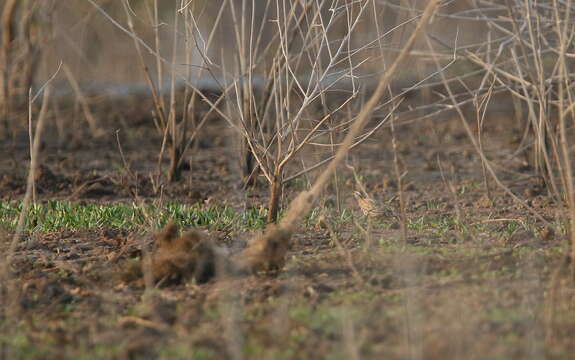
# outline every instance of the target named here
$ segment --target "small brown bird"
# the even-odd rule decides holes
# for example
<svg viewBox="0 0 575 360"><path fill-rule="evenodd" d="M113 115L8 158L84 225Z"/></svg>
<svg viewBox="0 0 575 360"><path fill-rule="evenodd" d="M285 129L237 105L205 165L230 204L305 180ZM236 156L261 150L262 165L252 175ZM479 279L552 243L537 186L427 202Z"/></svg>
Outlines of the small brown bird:
<svg viewBox="0 0 575 360"><path fill-rule="evenodd" d="M354 191L354 196L358 204L364 215L370 218L387 217L397 217L395 210L390 206L374 199L369 196L358 191Z"/></svg>

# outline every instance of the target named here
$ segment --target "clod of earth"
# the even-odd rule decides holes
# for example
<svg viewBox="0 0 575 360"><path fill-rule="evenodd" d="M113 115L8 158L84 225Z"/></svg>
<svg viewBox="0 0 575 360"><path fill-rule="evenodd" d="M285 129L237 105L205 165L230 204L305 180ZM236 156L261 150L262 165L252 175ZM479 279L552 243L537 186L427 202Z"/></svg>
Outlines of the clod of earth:
<svg viewBox="0 0 575 360"><path fill-rule="evenodd" d="M285 264L285 257L288 250L290 241L292 234L292 229L278 225L270 224L262 235L255 237L246 249L238 254L234 259L234 263L241 271L250 272L278 272Z"/></svg>
<svg viewBox="0 0 575 360"><path fill-rule="evenodd" d="M208 234L194 230L188 231L180 234L176 224L170 223L155 236L156 246L146 261L128 266L124 268L124 280L128 282L140 281L148 271L155 285L174 285L190 280L194 280L198 283L205 283L218 276L246 275L259 272L276 273L283 268L291 237L292 231L276 225L271 225L260 235L255 237L249 244L247 248L232 257L229 256L227 250L217 246Z"/></svg>
<svg viewBox="0 0 575 360"><path fill-rule="evenodd" d="M151 271L154 282L159 282L167 284L178 283L186 279L191 278L195 279L198 283L205 283L215 276L216 272L216 263L225 259L220 259L216 247L210 238L206 235L198 231L189 231L179 235L177 225L170 222L157 237L157 246L151 257Z"/></svg>

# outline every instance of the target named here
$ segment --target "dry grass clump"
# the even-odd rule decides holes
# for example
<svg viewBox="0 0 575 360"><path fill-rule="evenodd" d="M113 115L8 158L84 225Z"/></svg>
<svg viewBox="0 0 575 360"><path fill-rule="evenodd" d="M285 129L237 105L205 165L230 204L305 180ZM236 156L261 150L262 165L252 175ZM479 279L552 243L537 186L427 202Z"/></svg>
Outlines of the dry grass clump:
<svg viewBox="0 0 575 360"><path fill-rule="evenodd" d="M205 283L215 276L216 272L216 265L219 256L215 245L208 236L198 231L188 231L180 235L176 223L170 223L156 236L157 246L151 257L151 272L155 283L170 284L183 282L183 280L193 278L199 283Z"/></svg>
<svg viewBox="0 0 575 360"><path fill-rule="evenodd" d="M274 224L270 224L262 234L254 238L246 249L234 257L235 264L241 271L250 273L255 272L276 272L283 268L290 241L293 231L289 228L284 227Z"/></svg>
<svg viewBox="0 0 575 360"><path fill-rule="evenodd" d="M170 223L155 236L155 247L149 256L147 261L128 264L123 264L122 278L125 282L134 283L142 283L144 275L148 270L154 284L163 286L179 284L186 281L193 280L199 284L208 282L217 276L244 275L262 272L275 273L285 265L285 260L292 231L286 229L276 225L271 225L260 235L251 240L248 247L232 257L228 256L228 252L224 249L217 246L207 234L199 231L193 230L180 233L175 223Z"/></svg>

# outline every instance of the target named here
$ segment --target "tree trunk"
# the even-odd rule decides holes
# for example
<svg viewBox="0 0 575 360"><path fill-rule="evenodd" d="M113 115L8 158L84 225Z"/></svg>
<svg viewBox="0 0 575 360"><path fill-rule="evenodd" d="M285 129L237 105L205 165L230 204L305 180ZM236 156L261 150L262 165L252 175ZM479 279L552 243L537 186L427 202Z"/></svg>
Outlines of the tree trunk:
<svg viewBox="0 0 575 360"><path fill-rule="evenodd" d="M255 163L255 159L250 148L248 143L246 139L242 139L241 152L242 150L241 159L241 164L242 176L246 187L255 183L255 174L253 174L254 170Z"/></svg>
<svg viewBox="0 0 575 360"><path fill-rule="evenodd" d="M267 219L268 223L273 223L277 222L278 215L280 206L280 201L282 193L282 185L281 176L275 175L272 183L270 187L270 196L268 208L268 217Z"/></svg>
<svg viewBox="0 0 575 360"><path fill-rule="evenodd" d="M170 154L170 165L168 175L168 182L174 182L180 180L181 176L181 167L180 163L181 151L176 145L173 145Z"/></svg>
<svg viewBox="0 0 575 360"><path fill-rule="evenodd" d="M0 114L4 127L4 136L9 139L10 125L9 121L10 105L10 72L9 72L12 53L12 43L14 39L14 15L17 2L16 0L8 0L3 6L0 18L1 33L0 50Z"/></svg>

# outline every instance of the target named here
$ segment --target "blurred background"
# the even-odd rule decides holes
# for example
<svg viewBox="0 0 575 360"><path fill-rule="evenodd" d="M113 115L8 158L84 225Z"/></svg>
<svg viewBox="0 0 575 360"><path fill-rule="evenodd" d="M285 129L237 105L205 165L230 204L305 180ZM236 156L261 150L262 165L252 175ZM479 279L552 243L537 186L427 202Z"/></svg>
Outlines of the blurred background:
<svg viewBox="0 0 575 360"><path fill-rule="evenodd" d="M276 21L279 17L277 7L265 0L247 1L193 1L186 5L194 10L193 31L191 64L186 63L184 24L181 18L176 28L176 17L185 2L177 1L160 1L157 25L151 1L129 1L136 32L143 41L153 47L155 43L155 30L158 29L159 52L169 63L174 53L176 58L176 68L182 74L188 66L193 68L192 74L198 76L200 72L197 67L204 66L207 59L202 58L202 53L213 62L212 70L220 77L225 72L232 74L237 66L238 48L238 39L234 30L236 21L242 21L254 29L254 40L259 42L259 49L264 49L279 31ZM42 56L41 66L36 81L46 80L57 67L58 61L65 61L82 85L121 85L145 83L132 38L105 17L88 1L63 2L53 1L42 1L35 4L36 36L41 37L43 41L38 40L39 52L36 56ZM377 5L367 7L358 21L357 27L351 36L350 49L366 48L355 55L356 60L368 60L359 67L359 74L372 74L381 72L383 64L392 60L416 24L416 17L426 1L398 1L376 1ZM473 8L469 1L448 1L433 21L428 31L438 37L448 45L461 47L472 44L480 44L487 39L486 24L482 21L475 21L461 14ZM406 62L396 78L416 78L437 69L433 62L416 54L413 59ZM128 29L126 13L121 1L97 1L98 6L120 25ZM344 36L351 17L339 16L326 35L333 41ZM344 6L343 2L326 2L320 15L327 20L333 13L333 7ZM149 67L154 68L155 56L144 50L144 56ZM414 48L422 53L429 53L428 47L422 39ZM180 39L178 47L173 53L174 30ZM20 1L17 7L22 8L32 1ZM351 5L349 12L358 11L359 5ZM206 48L206 42L211 38L210 47ZM438 49L449 53L449 48ZM248 15L239 19L242 12ZM230 6L235 8L235 18ZM330 54L324 53L324 61ZM230 4L222 9L225 2Z"/></svg>

